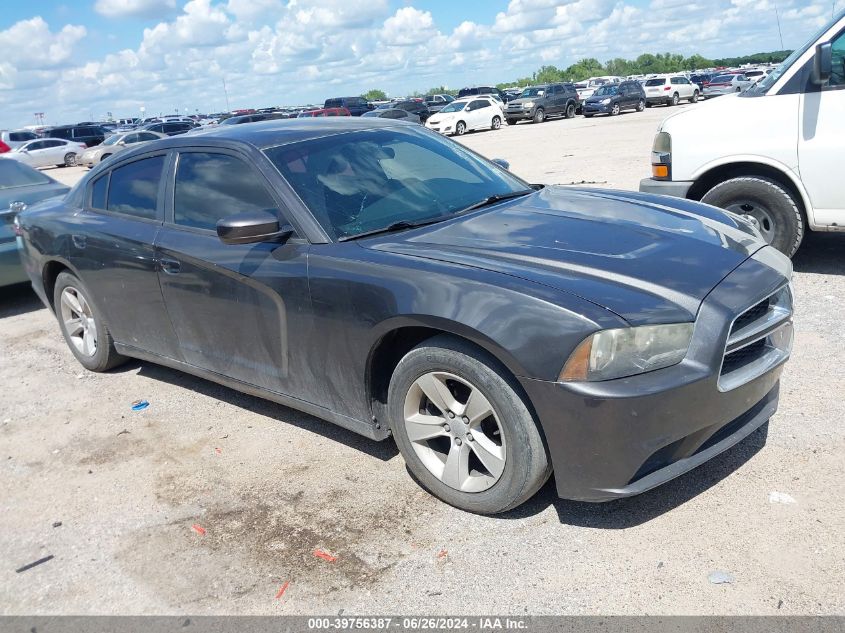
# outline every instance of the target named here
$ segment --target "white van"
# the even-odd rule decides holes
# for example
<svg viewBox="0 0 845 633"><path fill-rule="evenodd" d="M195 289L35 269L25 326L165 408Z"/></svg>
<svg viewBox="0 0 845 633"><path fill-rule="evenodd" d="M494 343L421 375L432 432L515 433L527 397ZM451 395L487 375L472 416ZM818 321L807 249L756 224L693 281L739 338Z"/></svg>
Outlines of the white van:
<svg viewBox="0 0 845 633"><path fill-rule="evenodd" d="M766 240L790 257L797 251L806 228L821 231L845 231L845 10L759 83L741 94L722 97L669 117L659 126L652 152L652 177L641 181L640 191L699 200L755 219Z"/></svg>

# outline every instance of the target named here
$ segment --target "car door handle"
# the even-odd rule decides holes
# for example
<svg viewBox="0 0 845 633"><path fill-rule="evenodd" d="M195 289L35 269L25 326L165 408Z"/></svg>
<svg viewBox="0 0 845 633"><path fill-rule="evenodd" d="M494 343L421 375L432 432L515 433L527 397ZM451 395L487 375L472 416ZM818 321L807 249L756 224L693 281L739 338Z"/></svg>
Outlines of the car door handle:
<svg viewBox="0 0 845 633"><path fill-rule="evenodd" d="M75 247L79 249L85 249L87 245L87 240L86 236L82 235L74 234L72 237L72 241Z"/></svg>
<svg viewBox="0 0 845 633"><path fill-rule="evenodd" d="M167 274L173 275L178 274L181 270L181 264L179 261L170 259L161 259L160 261L161 269Z"/></svg>

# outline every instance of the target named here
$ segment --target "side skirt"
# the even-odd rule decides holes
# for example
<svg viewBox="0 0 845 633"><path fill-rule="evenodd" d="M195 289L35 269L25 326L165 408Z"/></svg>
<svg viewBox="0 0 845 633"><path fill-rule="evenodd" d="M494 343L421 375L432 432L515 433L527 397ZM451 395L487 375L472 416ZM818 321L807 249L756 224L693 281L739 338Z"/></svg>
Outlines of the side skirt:
<svg viewBox="0 0 845 633"><path fill-rule="evenodd" d="M387 428L377 428L375 424L343 415L321 406L290 396L269 390L176 360L164 357L127 345L115 342L115 349L120 354L172 368L222 385L237 391L265 399L312 415L374 440L384 440L390 435Z"/></svg>

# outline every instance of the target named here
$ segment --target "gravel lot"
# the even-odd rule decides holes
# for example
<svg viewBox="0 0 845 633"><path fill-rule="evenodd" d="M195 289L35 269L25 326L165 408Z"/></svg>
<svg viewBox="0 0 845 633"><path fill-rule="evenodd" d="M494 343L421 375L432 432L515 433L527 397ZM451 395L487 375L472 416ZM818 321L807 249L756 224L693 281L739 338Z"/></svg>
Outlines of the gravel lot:
<svg viewBox="0 0 845 633"><path fill-rule="evenodd" d="M485 518L457 511L431 498L410 479L392 442L375 443L307 415L158 366L135 361L105 376L85 372L65 347L54 319L26 288L0 290L0 598L1 614L257 614L296 613L725 614L845 614L845 426L845 335L840 320L845 311L845 236L811 234L795 259L797 307L795 353L784 374L780 410L767 426L721 457L650 493L601 506L556 500L551 482L527 505L503 517ZM461 141L488 156L509 159L513 171L529 180L549 183L596 182L603 186L633 189L647 172L650 141L665 107L609 119L561 120L466 135ZM75 168L48 170L64 182L76 181L84 171ZM21 574L14 569L52 553L56 558ZM731 584L712 584L707 576L716 570L731 574ZM129 404L142 397L151 403L145 411L132 412ZM313 556L316 547L338 556L334 563ZM788 494L795 503L771 502L772 492ZM290 583L282 598L275 597L285 581Z"/></svg>

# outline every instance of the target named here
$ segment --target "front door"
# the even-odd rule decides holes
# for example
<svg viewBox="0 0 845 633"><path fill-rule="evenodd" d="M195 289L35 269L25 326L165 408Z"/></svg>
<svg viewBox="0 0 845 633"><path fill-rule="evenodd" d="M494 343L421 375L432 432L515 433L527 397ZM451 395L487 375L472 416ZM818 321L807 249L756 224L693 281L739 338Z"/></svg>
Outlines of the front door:
<svg viewBox="0 0 845 633"><path fill-rule="evenodd" d="M177 335L182 357L191 365L259 387L287 395L297 395L291 387L290 354L312 322L307 275L308 243L293 236L285 244L271 243L228 245L221 242L215 233L218 219L241 212L266 211L278 214L284 223L279 204L262 174L240 154L223 150L197 150L180 151L168 203L167 219L155 246L160 265L159 278L166 305Z"/></svg>
<svg viewBox="0 0 845 633"><path fill-rule="evenodd" d="M807 87L801 97L801 110L799 130L799 170L815 212L815 218L818 223L828 225L845 223L845 198L842 194L842 167L845 162L845 66L845 31L832 39L833 67L831 77L826 85L819 87L807 82Z"/></svg>

